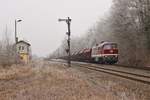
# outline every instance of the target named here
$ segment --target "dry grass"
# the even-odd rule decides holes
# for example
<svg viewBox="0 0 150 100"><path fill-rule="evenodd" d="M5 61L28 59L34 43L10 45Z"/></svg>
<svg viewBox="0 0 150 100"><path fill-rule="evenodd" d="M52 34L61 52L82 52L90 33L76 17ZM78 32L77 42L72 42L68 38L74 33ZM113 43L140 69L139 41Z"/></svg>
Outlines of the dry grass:
<svg viewBox="0 0 150 100"><path fill-rule="evenodd" d="M16 66L12 67L9 69L3 69L2 73L0 75L1 82L0 83L0 100L102 100L103 95L95 88L83 77L82 73L79 72L70 68L69 69L59 64L51 64L41 63L37 65L33 64L29 66L31 67L25 66Z"/></svg>
<svg viewBox="0 0 150 100"><path fill-rule="evenodd" d="M102 100L150 100L150 85L145 84L122 78L113 76L112 74L112 76L108 74L95 72L87 71L86 69L86 75L87 79L88 79L95 84L97 85L94 85L98 88L101 88L98 90L100 90L104 91L106 95L105 94L105 99Z"/></svg>
<svg viewBox="0 0 150 100"><path fill-rule="evenodd" d="M62 64L56 63L51 63L39 61L37 61L37 62L29 64L28 66L13 66L7 69L0 68L0 100L149 100L149 88L148 90L146 85L145 88L139 86L141 86L142 85L138 85L125 83L126 81L119 80L109 76L102 74L101 75L97 73L79 71L79 70L73 67L72 68L68 68ZM144 91L143 89L147 89L147 90Z"/></svg>

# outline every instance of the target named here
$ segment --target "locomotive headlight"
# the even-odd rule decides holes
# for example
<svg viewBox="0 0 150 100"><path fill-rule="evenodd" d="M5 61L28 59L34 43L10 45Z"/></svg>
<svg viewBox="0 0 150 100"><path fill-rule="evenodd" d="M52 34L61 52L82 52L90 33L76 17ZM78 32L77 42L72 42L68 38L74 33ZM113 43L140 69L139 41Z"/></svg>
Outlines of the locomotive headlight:
<svg viewBox="0 0 150 100"><path fill-rule="evenodd" d="M110 53L113 53L113 50L110 50Z"/></svg>

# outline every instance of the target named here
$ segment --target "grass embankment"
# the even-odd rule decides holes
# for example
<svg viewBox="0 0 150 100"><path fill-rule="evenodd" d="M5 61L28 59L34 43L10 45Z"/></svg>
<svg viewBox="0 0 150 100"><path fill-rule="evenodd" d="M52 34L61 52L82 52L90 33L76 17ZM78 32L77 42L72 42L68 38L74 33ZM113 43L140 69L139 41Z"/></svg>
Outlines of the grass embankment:
<svg viewBox="0 0 150 100"><path fill-rule="evenodd" d="M0 100L150 100L150 96L149 94L150 90L150 86L138 83L120 78L116 78L115 76L111 76L107 74L92 71L79 68L75 66L68 68L64 65L60 63L50 63L42 61L38 61L36 62L28 65L22 66L23 65L14 66L6 68L0 68Z"/></svg>
<svg viewBox="0 0 150 100"><path fill-rule="evenodd" d="M60 64L49 64L41 62L42 63L35 64L31 64L27 66L13 66L9 68L5 69L1 69L0 74L0 100L102 100L104 99L99 99L103 97L102 96L99 91L98 92L95 86L95 88L83 77L85 76L81 73L73 69L69 68L69 69L66 67Z"/></svg>

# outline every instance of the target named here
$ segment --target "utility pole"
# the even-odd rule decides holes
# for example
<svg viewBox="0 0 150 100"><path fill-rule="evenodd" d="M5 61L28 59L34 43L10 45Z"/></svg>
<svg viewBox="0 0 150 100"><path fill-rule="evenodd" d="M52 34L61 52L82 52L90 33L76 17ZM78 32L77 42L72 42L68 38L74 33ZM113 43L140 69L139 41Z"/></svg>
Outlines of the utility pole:
<svg viewBox="0 0 150 100"><path fill-rule="evenodd" d="M71 56L70 47L70 43L71 37L70 39L71 32L70 28L71 22L71 20L68 16L67 19L58 19L59 23L61 21L65 21L67 24L68 28L68 32L66 33L68 37L67 41L68 45L68 49L66 49L66 51L68 55L68 67L71 67Z"/></svg>
<svg viewBox="0 0 150 100"><path fill-rule="evenodd" d="M15 43L19 42L18 41L17 32L17 23L23 21L19 19L20 20L15 20Z"/></svg>
<svg viewBox="0 0 150 100"><path fill-rule="evenodd" d="M15 19L15 43L17 43L17 21Z"/></svg>
<svg viewBox="0 0 150 100"><path fill-rule="evenodd" d="M20 20L16 20L15 18L15 61L17 64L18 60L17 53L17 49L16 45L18 41L17 32L17 23L23 21L19 19Z"/></svg>

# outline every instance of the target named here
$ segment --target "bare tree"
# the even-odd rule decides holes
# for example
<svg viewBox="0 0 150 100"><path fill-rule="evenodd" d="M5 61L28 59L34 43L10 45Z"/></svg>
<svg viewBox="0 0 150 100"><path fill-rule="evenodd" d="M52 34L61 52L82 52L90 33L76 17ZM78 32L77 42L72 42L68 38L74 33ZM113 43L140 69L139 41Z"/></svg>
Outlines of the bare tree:
<svg viewBox="0 0 150 100"><path fill-rule="evenodd" d="M9 66L15 63L15 56L14 47L12 42L9 36L9 34L7 26L6 27L3 38L0 42L0 65L5 66Z"/></svg>

